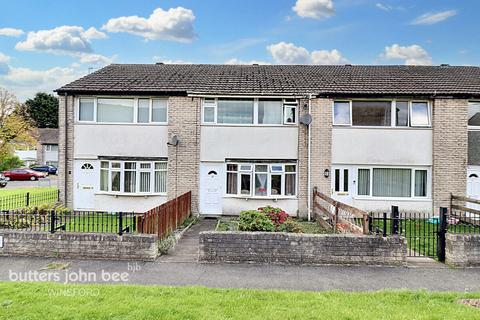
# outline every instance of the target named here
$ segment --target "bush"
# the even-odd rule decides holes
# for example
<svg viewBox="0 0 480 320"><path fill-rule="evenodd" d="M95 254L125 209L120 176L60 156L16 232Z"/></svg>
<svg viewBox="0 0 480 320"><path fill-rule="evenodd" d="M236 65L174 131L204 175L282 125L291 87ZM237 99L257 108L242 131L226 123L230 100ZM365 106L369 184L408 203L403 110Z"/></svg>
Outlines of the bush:
<svg viewBox="0 0 480 320"><path fill-rule="evenodd" d="M290 218L288 218L282 226L282 228L285 229L281 231L292 233L303 233L304 231L302 227L299 223L294 220Z"/></svg>
<svg viewBox="0 0 480 320"><path fill-rule="evenodd" d="M270 206L265 206L267 207L259 208L258 210L263 213L265 214L271 219L275 226L276 231L282 231L282 225L289 219L289 215L286 212L279 208L275 208Z"/></svg>
<svg viewBox="0 0 480 320"><path fill-rule="evenodd" d="M0 171L3 171L15 168L21 167L25 164L23 162L18 156L14 155L8 155L0 159Z"/></svg>
<svg viewBox="0 0 480 320"><path fill-rule="evenodd" d="M274 224L270 218L264 213L256 210L250 210L246 211L241 211L239 219L239 231L263 231L272 232L276 229Z"/></svg>

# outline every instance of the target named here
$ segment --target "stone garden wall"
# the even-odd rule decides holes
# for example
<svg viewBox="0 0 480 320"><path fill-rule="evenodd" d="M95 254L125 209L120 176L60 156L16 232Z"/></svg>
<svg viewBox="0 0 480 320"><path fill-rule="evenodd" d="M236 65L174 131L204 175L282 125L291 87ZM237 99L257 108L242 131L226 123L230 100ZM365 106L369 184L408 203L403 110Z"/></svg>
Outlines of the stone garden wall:
<svg viewBox="0 0 480 320"><path fill-rule="evenodd" d="M158 239L156 235L135 235L125 234L121 236L114 234L74 233L63 233L59 232L52 234L44 232L9 230L0 230L0 256L23 256L50 257L80 259L126 260L154 261L158 256L158 247L157 243Z"/></svg>
<svg viewBox="0 0 480 320"><path fill-rule="evenodd" d="M332 264L357 264L380 265L406 265L407 245L405 237L394 237L364 236L332 234L324 235L283 233L259 232L218 232L212 231L200 233L200 261L214 263L222 262L233 263L263 263L309 265Z"/></svg>
<svg viewBox="0 0 480 320"><path fill-rule="evenodd" d="M469 267L480 266L480 234L456 234L446 233L446 250L445 254L446 258L446 263L453 266L458 267Z"/></svg>

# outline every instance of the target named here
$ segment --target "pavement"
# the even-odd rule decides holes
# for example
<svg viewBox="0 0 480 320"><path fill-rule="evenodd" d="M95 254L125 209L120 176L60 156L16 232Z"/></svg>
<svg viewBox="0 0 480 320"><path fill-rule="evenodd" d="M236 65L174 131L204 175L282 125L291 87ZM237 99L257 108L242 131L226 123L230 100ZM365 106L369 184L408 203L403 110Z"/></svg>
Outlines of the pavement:
<svg viewBox="0 0 480 320"><path fill-rule="evenodd" d="M175 248L167 255L161 257L154 262L137 262L90 260L69 260L49 258L0 257L0 281L53 281L61 283L105 283L176 286L203 286L217 288L245 288L317 291L325 290L370 291L385 289L423 289L439 291L480 292L480 268L462 269L453 269L427 258L417 258L409 260L408 267L362 266L295 266L239 264L206 264L198 263L198 233L205 230L212 230L215 225L215 220L204 219L186 231Z"/></svg>

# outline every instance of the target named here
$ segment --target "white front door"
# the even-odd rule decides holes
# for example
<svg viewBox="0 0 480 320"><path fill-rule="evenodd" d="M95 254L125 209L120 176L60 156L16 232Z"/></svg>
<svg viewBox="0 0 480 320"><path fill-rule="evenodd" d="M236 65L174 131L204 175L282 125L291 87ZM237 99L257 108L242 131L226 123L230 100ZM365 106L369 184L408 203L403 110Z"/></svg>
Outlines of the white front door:
<svg viewBox="0 0 480 320"><path fill-rule="evenodd" d="M468 197L480 200L480 169L475 170L471 169L473 170L468 170L467 187L467 195ZM474 204L469 204L468 206L473 209L475 209L480 210L480 205Z"/></svg>
<svg viewBox="0 0 480 320"><path fill-rule="evenodd" d="M74 208L77 209L83 210L87 209L90 210L94 209L94 197L95 189L94 191L95 179L95 172L99 169L93 166L97 164L87 161L80 161L76 160L75 163L75 170L74 175L75 179L74 188Z"/></svg>
<svg viewBox="0 0 480 320"><path fill-rule="evenodd" d="M216 214L214 215L222 214L222 208L224 172L224 164L214 164L202 163L200 167L200 213L203 214Z"/></svg>
<svg viewBox="0 0 480 320"><path fill-rule="evenodd" d="M332 167L332 197L336 200L347 204L351 204L352 200L352 195L350 183L351 175L350 169L346 167Z"/></svg>

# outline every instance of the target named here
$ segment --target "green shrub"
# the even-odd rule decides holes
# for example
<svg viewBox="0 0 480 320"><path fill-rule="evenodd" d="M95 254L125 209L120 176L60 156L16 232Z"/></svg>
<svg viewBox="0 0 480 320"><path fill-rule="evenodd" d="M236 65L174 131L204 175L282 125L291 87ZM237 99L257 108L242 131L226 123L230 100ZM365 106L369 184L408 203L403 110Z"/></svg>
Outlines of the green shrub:
<svg viewBox="0 0 480 320"><path fill-rule="evenodd" d="M301 224L291 218L289 218L280 226L285 230L280 230L282 231L292 233L303 233L304 231Z"/></svg>
<svg viewBox="0 0 480 320"><path fill-rule="evenodd" d="M3 171L15 168L21 167L25 164L23 162L18 156L14 155L7 155L7 156L0 158L0 171Z"/></svg>
<svg viewBox="0 0 480 320"><path fill-rule="evenodd" d="M250 210L246 211L241 211L239 219L239 231L266 231L271 232L275 231L275 226L271 219L265 214L256 210Z"/></svg>

